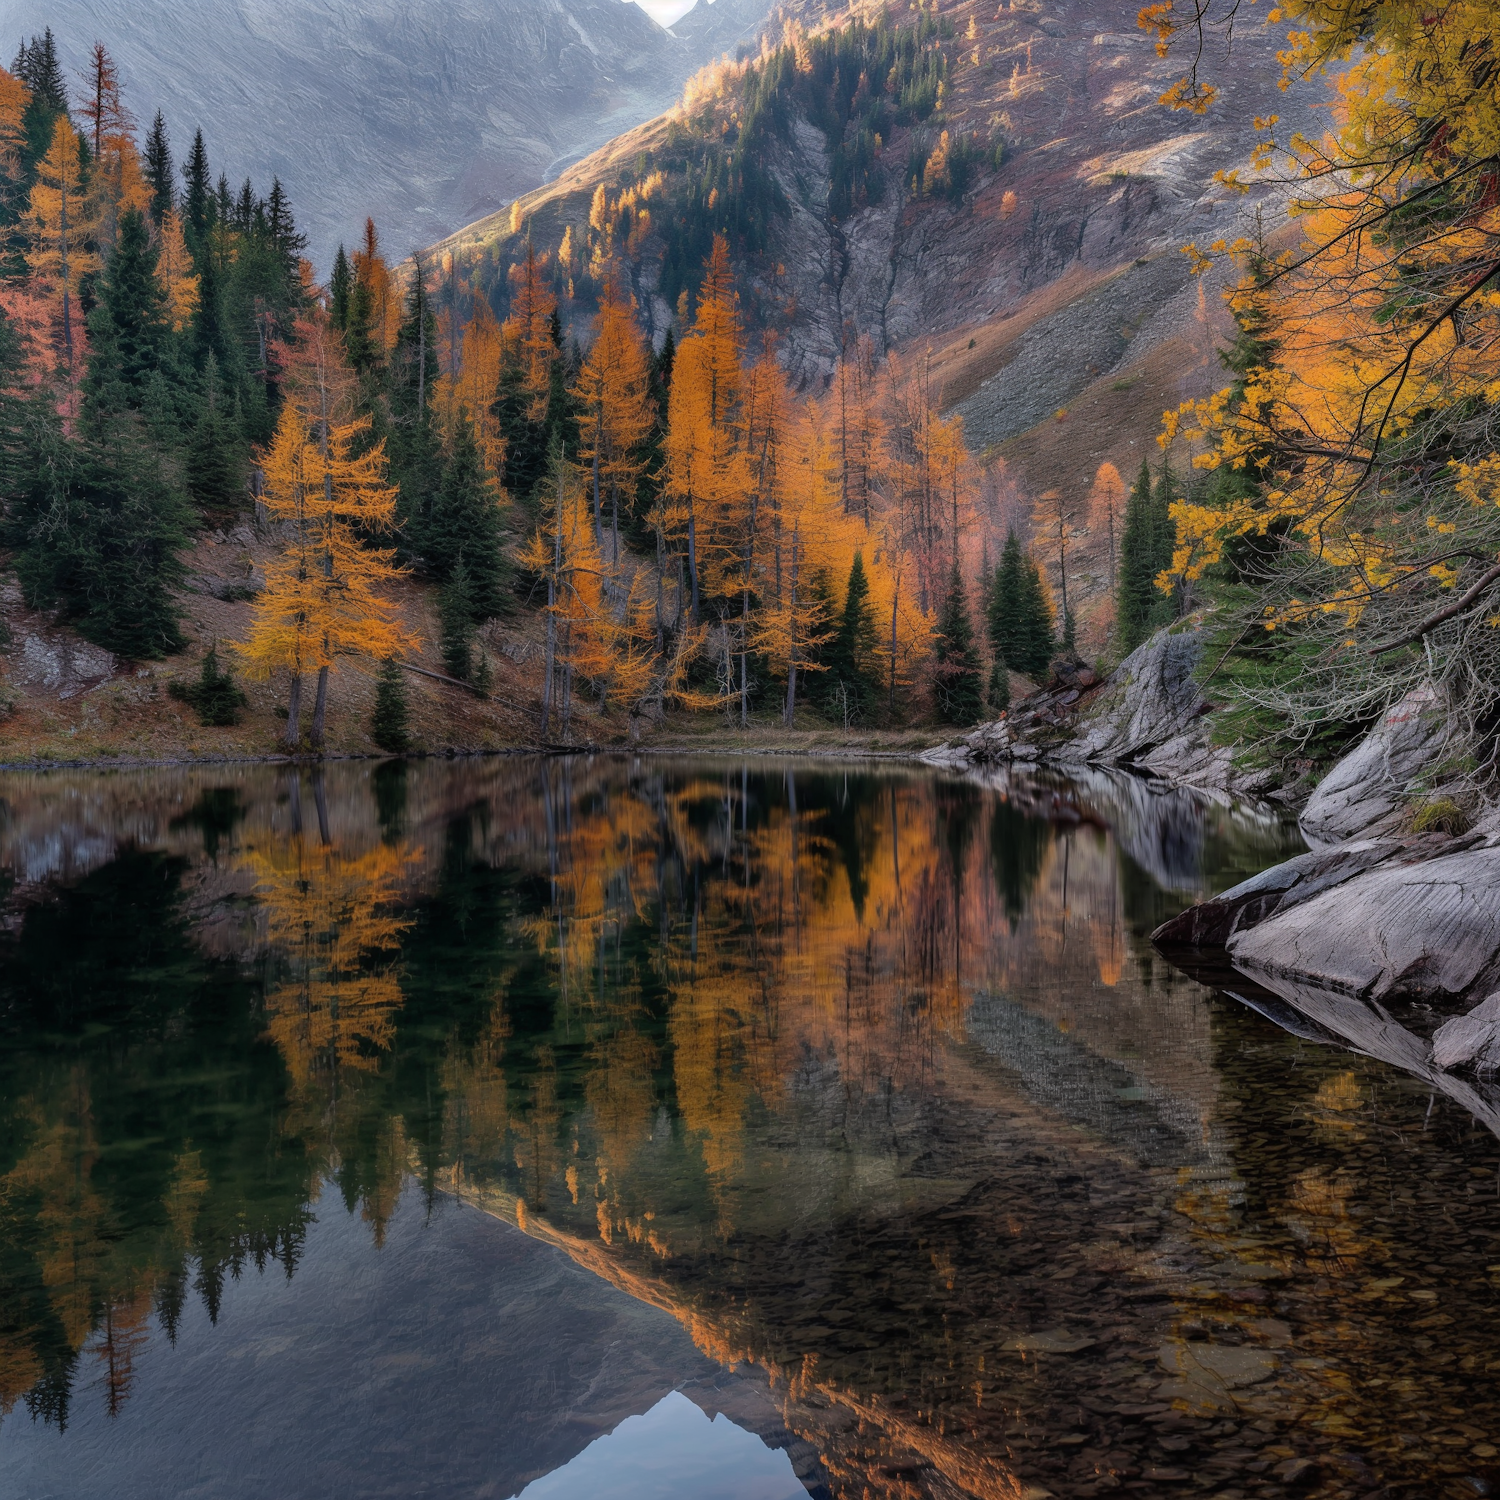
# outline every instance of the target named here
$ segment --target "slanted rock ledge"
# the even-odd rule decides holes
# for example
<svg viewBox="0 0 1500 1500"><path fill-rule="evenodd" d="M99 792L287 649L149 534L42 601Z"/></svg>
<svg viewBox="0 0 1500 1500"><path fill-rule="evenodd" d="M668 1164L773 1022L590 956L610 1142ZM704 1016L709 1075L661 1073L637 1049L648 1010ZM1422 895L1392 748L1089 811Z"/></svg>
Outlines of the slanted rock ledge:
<svg viewBox="0 0 1500 1500"><path fill-rule="evenodd" d="M1253 793L1268 790L1274 779L1271 773L1247 773L1234 765L1229 749L1212 746L1207 718L1213 707L1193 677L1205 647L1203 631L1161 631L1130 654L1104 682L1083 666L1057 665L1048 687L1019 703L1011 713L923 755L929 763L953 766L984 766L1013 761L1127 769L1184 786L1225 793Z"/></svg>

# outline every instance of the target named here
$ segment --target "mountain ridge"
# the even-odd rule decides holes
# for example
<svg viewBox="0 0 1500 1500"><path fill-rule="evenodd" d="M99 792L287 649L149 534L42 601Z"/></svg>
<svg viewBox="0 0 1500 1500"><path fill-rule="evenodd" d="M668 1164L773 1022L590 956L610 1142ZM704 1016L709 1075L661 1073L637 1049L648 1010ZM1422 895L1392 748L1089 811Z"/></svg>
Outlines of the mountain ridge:
<svg viewBox="0 0 1500 1500"><path fill-rule="evenodd" d="M720 0L698 7L669 32L625 0L291 0L200 0L187 9L171 0L133 0L128 9L108 0L0 0L0 37L8 47L51 26L71 82L76 80L91 42L101 40L120 64L127 104L144 124L161 107L179 157L202 127L215 173L225 171L234 187L248 174L263 192L276 174L289 191L317 267L326 272L339 241L354 243L367 214L375 218L393 252L403 254L543 182L548 169L666 107L698 66L754 35L770 0Z"/></svg>

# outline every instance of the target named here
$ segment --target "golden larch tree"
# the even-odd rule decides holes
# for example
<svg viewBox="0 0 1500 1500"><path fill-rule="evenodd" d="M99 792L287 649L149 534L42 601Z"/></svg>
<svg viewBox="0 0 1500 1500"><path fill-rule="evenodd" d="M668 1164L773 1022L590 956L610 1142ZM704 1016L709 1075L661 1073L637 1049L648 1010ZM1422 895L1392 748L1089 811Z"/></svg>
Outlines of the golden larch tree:
<svg viewBox="0 0 1500 1500"><path fill-rule="evenodd" d="M604 495L609 495L612 537L611 558L619 564L619 515L622 495L632 491L643 467L639 449L654 419L650 399L650 356L617 267L611 267L606 277L595 322L593 341L573 392L581 407L579 459L590 475L594 529L602 543L603 530L602 511Z"/></svg>
<svg viewBox="0 0 1500 1500"><path fill-rule="evenodd" d="M317 673L316 699L309 743L316 751L323 744L329 673L340 658L359 654L382 660L412 650L417 643L399 623L395 606L380 591L398 577L393 549L370 547L361 538L394 530L397 490L387 482L384 441L368 445L369 418L336 419L331 339L321 324L303 329L326 351L307 385L292 388L270 449L262 455L263 501L272 519L282 522L291 535L282 553L266 566L266 587L257 601L250 639L240 649L249 667L264 676L283 669L291 675L285 744L299 746L302 679L309 670Z"/></svg>
<svg viewBox="0 0 1500 1500"><path fill-rule="evenodd" d="M64 115L57 118L48 150L39 163L25 219L28 241L27 262L34 277L54 300L68 383L77 381L82 330L75 332L76 294L83 277L98 267L98 257L90 247L93 229L82 181L78 135Z"/></svg>

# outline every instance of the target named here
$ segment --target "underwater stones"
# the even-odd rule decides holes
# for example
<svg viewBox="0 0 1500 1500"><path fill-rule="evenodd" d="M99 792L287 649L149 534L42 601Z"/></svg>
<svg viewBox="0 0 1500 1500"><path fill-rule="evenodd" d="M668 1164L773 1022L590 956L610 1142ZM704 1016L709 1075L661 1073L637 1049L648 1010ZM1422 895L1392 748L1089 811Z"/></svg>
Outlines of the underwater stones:
<svg viewBox="0 0 1500 1500"><path fill-rule="evenodd" d="M1231 1407L1235 1404L1231 1393L1272 1379L1281 1369L1281 1360L1273 1351L1257 1347L1196 1342L1169 1341L1160 1347L1157 1358L1159 1367L1175 1378L1163 1382L1155 1394L1162 1400L1187 1402L1190 1406Z"/></svg>

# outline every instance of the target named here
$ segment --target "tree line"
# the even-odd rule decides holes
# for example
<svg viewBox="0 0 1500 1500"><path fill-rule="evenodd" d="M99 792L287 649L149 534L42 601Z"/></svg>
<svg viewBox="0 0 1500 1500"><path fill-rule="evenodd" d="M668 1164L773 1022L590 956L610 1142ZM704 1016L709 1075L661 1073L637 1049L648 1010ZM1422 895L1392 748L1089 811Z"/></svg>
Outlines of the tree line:
<svg viewBox="0 0 1500 1500"><path fill-rule="evenodd" d="M674 707L777 713L788 725L807 704L845 724L901 721L928 711L961 726L1008 702L1008 670L1043 676L1054 645L1055 611L1040 567L1013 537L998 570L978 569L979 478L956 419L939 415L924 357L878 363L867 344L851 344L825 392L793 392L768 338L754 348L740 312L726 237L714 235L697 284L658 346L646 337L619 263L603 263L597 313L586 330L563 327L553 258L531 246L509 273L504 321L453 257L391 264L372 222L319 285L283 189L215 180L201 131L179 165L160 112L143 132L126 106L113 60L96 45L79 99L70 95L50 32L27 42L0 84L0 161L4 283L0 283L0 452L7 493L0 533L32 607L54 609L87 637L130 660L180 652L181 553L193 531L253 515L278 548L257 591L248 638L210 650L186 696L206 722L232 722L243 702L230 666L283 683L286 746L322 748L333 672L349 656L384 662L373 734L388 749L405 744L408 715L401 668L421 646L398 606L397 579L410 573L437 591L443 676L484 693L492 668L479 634L486 620L533 605L544 617L541 733L569 738L580 704L624 709L636 725Z"/></svg>

